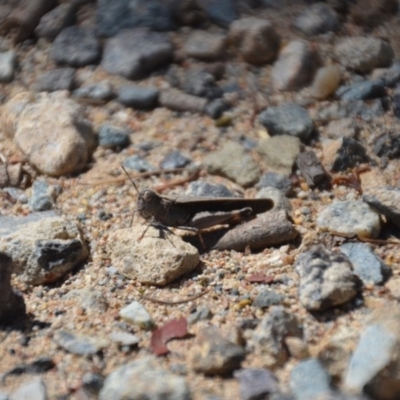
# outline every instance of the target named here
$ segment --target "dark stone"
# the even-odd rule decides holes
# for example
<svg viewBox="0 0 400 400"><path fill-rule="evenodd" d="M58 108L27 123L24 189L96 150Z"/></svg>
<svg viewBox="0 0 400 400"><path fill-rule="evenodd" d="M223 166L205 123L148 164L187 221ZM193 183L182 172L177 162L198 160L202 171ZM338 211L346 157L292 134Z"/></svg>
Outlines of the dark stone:
<svg viewBox="0 0 400 400"><path fill-rule="evenodd" d="M400 64L399 62L395 62L386 72L381 75L379 79L381 79L386 87L394 87L400 80Z"/></svg>
<svg viewBox="0 0 400 400"><path fill-rule="evenodd" d="M97 397L99 393L103 386L104 381L104 377L102 375L95 373L89 372L84 374L82 378L82 387L83 391L87 393L87 395L91 396L95 396Z"/></svg>
<svg viewBox="0 0 400 400"><path fill-rule="evenodd" d="M46 357L41 357L28 364L21 364L16 366L2 374L0 379L4 382L5 379L9 376L18 376L24 374L39 374L44 373L54 368L56 364L55 363L52 358Z"/></svg>
<svg viewBox="0 0 400 400"><path fill-rule="evenodd" d="M367 100L384 97L386 93L383 83L380 79L375 81L369 81L359 82L352 85L347 86L343 86L336 91L336 96L344 100L348 101Z"/></svg>
<svg viewBox="0 0 400 400"><path fill-rule="evenodd" d="M386 133L380 136L374 141L373 150L376 155L380 157L387 157L388 159L399 158L400 156L400 134L396 133L390 133Z"/></svg>
<svg viewBox="0 0 400 400"><path fill-rule="evenodd" d="M99 145L106 148L120 148L127 147L130 143L129 133L127 131L120 128L105 124L100 127L99 134Z"/></svg>
<svg viewBox="0 0 400 400"><path fill-rule="evenodd" d="M187 93L195 96L204 97L208 99L215 99L221 97L223 93L222 89L216 84L215 79L213 75L203 70L197 70L193 71L189 71L186 76L185 81L183 85L183 90Z"/></svg>
<svg viewBox="0 0 400 400"><path fill-rule="evenodd" d="M286 175L275 172L267 172L262 176L256 186L257 190L266 187L273 187L281 191L286 195L291 194L293 190L293 186L292 182Z"/></svg>
<svg viewBox="0 0 400 400"><path fill-rule="evenodd" d="M197 3L204 11L211 20L215 23L223 27L227 28L233 21L239 17L235 9L233 0L198 0Z"/></svg>
<svg viewBox="0 0 400 400"><path fill-rule="evenodd" d="M184 167L191 163L191 159L183 155L179 151L175 150L166 155L162 161L160 163L160 168L165 169L183 168Z"/></svg>
<svg viewBox="0 0 400 400"><path fill-rule="evenodd" d="M101 51L100 43L94 32L91 28L72 26L64 29L57 37L53 43L50 54L52 59L59 64L65 64L74 67L82 67L91 64L96 64L100 61Z"/></svg>
<svg viewBox="0 0 400 400"><path fill-rule="evenodd" d="M366 152L366 150L361 143L351 138L341 138L342 142L340 147L337 151L335 159L331 167L331 170L336 172L345 170L353 167L360 163L367 162L370 160Z"/></svg>
<svg viewBox="0 0 400 400"><path fill-rule="evenodd" d="M75 73L75 69L67 67L65 68L59 68L45 72L38 77L36 84L36 91L44 91L51 92L61 90L70 90L73 88Z"/></svg>
<svg viewBox="0 0 400 400"><path fill-rule="evenodd" d="M88 101L93 101L93 103L103 102L111 99L114 95L112 88L110 84L106 82L102 83L92 84L78 88L73 93L75 97L85 99Z"/></svg>
<svg viewBox="0 0 400 400"><path fill-rule="evenodd" d="M158 102L159 90L153 87L143 87L134 85L130 85L121 87L118 92L118 101L122 104L127 107L132 107L137 109L148 110L152 109L156 107Z"/></svg>
<svg viewBox="0 0 400 400"><path fill-rule="evenodd" d="M139 172L143 172L150 171L154 169L153 166L150 165L146 159L136 154L125 159L123 163L124 167L129 168L127 169L135 170Z"/></svg>
<svg viewBox="0 0 400 400"><path fill-rule="evenodd" d="M231 108L230 104L225 101L226 100L220 99L216 99L209 102L208 102L204 109L204 113L210 117L210 118L217 119L221 117L223 113Z"/></svg>

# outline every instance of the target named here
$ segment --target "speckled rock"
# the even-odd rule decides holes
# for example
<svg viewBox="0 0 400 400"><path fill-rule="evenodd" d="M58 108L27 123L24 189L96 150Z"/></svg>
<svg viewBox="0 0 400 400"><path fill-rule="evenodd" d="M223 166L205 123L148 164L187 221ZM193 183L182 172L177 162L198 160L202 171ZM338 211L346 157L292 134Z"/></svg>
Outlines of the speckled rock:
<svg viewBox="0 0 400 400"><path fill-rule="evenodd" d="M238 49L239 53L245 61L254 64L264 64L273 61L277 55L280 43L280 38L270 22L265 19L253 17L245 17L247 18L242 18L232 23L229 32L229 41Z"/></svg>
<svg viewBox="0 0 400 400"><path fill-rule="evenodd" d="M205 157L203 162L209 173L214 174L219 174L227 177L242 186L247 187L258 181L260 177L260 170L256 162L252 158L244 149L240 144L233 142L229 142L219 151L212 153Z"/></svg>
<svg viewBox="0 0 400 400"><path fill-rule="evenodd" d="M110 235L109 242L109 253L113 264L119 271L123 275L131 279L135 279L142 283L160 286L164 286L183 275L192 271L196 268L199 262L199 254L197 249L191 245L183 241L179 236L150 227L143 238L139 242L138 240L142 235L147 226L137 226L134 228L120 229L115 231ZM168 239L164 236L168 234Z"/></svg>
<svg viewBox="0 0 400 400"><path fill-rule="evenodd" d="M184 53L188 56L201 60L208 61L217 60L224 56L226 49L226 35L217 33L212 33L205 31L200 30L196 30L191 33L188 38L183 48Z"/></svg>
<svg viewBox="0 0 400 400"><path fill-rule="evenodd" d="M295 264L295 268L300 277L299 298L304 307L310 311L321 311L347 302L353 298L357 293L356 279L353 273L351 264L348 258L344 255L340 253L331 251L321 246L316 246L310 250L299 255Z"/></svg>
<svg viewBox="0 0 400 400"><path fill-rule="evenodd" d="M267 308L273 305L277 305L282 303L284 299L284 296L278 293L271 290L266 289L262 289L257 295L255 299L254 300L253 304L255 307L263 309L263 308Z"/></svg>
<svg viewBox="0 0 400 400"><path fill-rule="evenodd" d="M331 66L322 67L318 69L313 80L311 88L311 95L317 99L325 99L332 95L335 92L339 85L341 80L341 72L339 67L335 65L329 65ZM318 4L323 4L322 2Z"/></svg>
<svg viewBox="0 0 400 400"><path fill-rule="evenodd" d="M123 164L125 168L138 171L139 172L144 172L153 170L154 168L146 159L137 154L130 156L124 160Z"/></svg>
<svg viewBox="0 0 400 400"><path fill-rule="evenodd" d="M1 52L1 48L0 50L0 82L9 82L13 80L17 65L17 56L15 52L13 51Z"/></svg>
<svg viewBox="0 0 400 400"><path fill-rule="evenodd" d="M353 235L370 238L378 237L381 228L379 214L372 209L369 205L362 201L353 200L351 201L337 201L327 206L321 211L319 213L317 220L317 224L320 229L324 231L328 231L332 234L337 234L347 236L353 236Z"/></svg>
<svg viewBox="0 0 400 400"><path fill-rule="evenodd" d="M69 332L63 330L59 330L55 332L53 337L53 341L59 346L68 352L78 355L84 356L88 356L96 354L109 345L108 341L104 339L101 339L79 335Z"/></svg>
<svg viewBox="0 0 400 400"><path fill-rule="evenodd" d="M336 96L342 99L347 101L368 100L376 98L384 97L386 93L382 80L376 80L374 81L364 81L355 83L351 85L344 86L338 89Z"/></svg>
<svg viewBox="0 0 400 400"><path fill-rule="evenodd" d="M335 139L339 139L343 137L357 139L359 131L359 126L355 120L351 118L344 118L339 120L334 120L328 123L325 132L328 138Z"/></svg>
<svg viewBox="0 0 400 400"><path fill-rule="evenodd" d="M32 211L42 211L51 210L55 206L55 202L57 197L59 193L56 187L47 183L46 181L42 180L35 180L33 183L31 196L29 200L29 204Z"/></svg>
<svg viewBox="0 0 400 400"><path fill-rule="evenodd" d="M176 150L174 150L166 154L166 155L160 163L160 168L165 169L183 168L184 167L191 163L191 159L190 158L185 156L180 152Z"/></svg>
<svg viewBox="0 0 400 400"><path fill-rule="evenodd" d="M14 272L26 283L36 285L52 282L56 280L85 260L88 255L88 250L79 230L75 224L50 211L48 212L33 213L26 217L0 217L0 250L9 253L15 264Z"/></svg>
<svg viewBox="0 0 400 400"><path fill-rule="evenodd" d="M126 399L139 400L145 398L151 400L190 400L192 397L188 386L184 378L175 375L159 367L159 363L154 358L146 358L132 362L116 369L108 375L100 392L99 396L99 400L128 400Z"/></svg>

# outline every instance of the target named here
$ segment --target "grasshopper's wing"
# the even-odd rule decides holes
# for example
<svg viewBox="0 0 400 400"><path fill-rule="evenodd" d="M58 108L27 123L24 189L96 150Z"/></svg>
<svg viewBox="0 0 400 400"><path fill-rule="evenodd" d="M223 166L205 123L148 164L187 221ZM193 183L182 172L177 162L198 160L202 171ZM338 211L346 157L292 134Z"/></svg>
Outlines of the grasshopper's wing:
<svg viewBox="0 0 400 400"><path fill-rule="evenodd" d="M273 200L266 198L254 199L250 199L230 197L203 197L177 196L169 195L163 197L178 205L189 207L192 212L196 213L204 211L231 211L241 209L248 207L252 209L254 214L262 213L272 209L274 205Z"/></svg>

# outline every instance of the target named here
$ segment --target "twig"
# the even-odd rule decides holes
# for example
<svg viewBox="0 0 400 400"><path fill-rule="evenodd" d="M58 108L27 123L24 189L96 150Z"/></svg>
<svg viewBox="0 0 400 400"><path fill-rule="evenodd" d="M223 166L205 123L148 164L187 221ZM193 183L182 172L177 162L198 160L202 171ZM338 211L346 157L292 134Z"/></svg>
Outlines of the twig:
<svg viewBox="0 0 400 400"><path fill-rule="evenodd" d="M210 289L205 289L205 290L198 294L192 297L186 299L175 301L161 300L144 295L140 295L142 299L150 301L154 303L165 305L177 305L187 303L191 301L195 300L201 297L206 294L209 290Z"/></svg>

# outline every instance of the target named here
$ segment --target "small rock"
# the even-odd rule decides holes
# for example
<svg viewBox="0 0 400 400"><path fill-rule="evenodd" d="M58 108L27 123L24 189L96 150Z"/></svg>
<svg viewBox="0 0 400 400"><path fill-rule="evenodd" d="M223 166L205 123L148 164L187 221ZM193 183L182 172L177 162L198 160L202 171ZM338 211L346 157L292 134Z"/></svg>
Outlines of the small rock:
<svg viewBox="0 0 400 400"><path fill-rule="evenodd" d="M56 7L52 10L47 13L41 18L39 23L35 30L35 34L39 37L48 38L46 39L54 40L61 32L65 27L75 24L76 17L75 15L76 11L76 7L72 4L65 3L61 3Z"/></svg>
<svg viewBox="0 0 400 400"><path fill-rule="evenodd" d="M101 339L77 335L63 330L59 330L54 333L53 340L55 343L66 351L70 353L82 356L89 356L94 355L98 353L103 349L109 345L107 341Z"/></svg>
<svg viewBox="0 0 400 400"><path fill-rule="evenodd" d="M290 387L294 395L296 400L302 400L306 399L311 400L317 400L323 398L328 398L332 391L330 387L330 377L323 367L317 359L309 359L298 363L291 372L290 379Z"/></svg>
<svg viewBox="0 0 400 400"><path fill-rule="evenodd" d="M400 228L400 190L398 187L388 186L378 186L369 189L363 196L363 201L367 203L371 207L378 212L386 216L386 218Z"/></svg>
<svg viewBox="0 0 400 400"><path fill-rule="evenodd" d="M225 54L226 48L226 36L222 34L214 33L210 33L206 31L196 30L191 33L188 38L184 46L183 50L186 55L200 60L206 61L210 61L219 59Z"/></svg>
<svg viewBox="0 0 400 400"><path fill-rule="evenodd" d="M255 343L255 354L261 356L261 360L264 366L268 368L272 368L282 366L286 362L289 357L288 350L284 343L284 339L289 336L302 337L302 330L300 325L295 316L287 312L283 306L272 306L254 331L253 335L253 339Z"/></svg>
<svg viewBox="0 0 400 400"><path fill-rule="evenodd" d="M154 168L146 159L136 154L125 159L123 163L123 166L128 169L135 170L139 172L143 172L152 171Z"/></svg>
<svg viewBox="0 0 400 400"><path fill-rule="evenodd" d="M285 210L289 214L292 209L292 207L290 202L288 198L278 189L271 187L265 187L267 188L263 188L256 194L255 198L259 199L260 198L265 198L273 200L274 205L273 210L277 211L278 210Z"/></svg>
<svg viewBox="0 0 400 400"><path fill-rule="evenodd" d="M192 325L200 321L203 321L211 319L213 315L212 311L206 306L200 306L190 312L189 316L187 317L187 321L189 325Z"/></svg>
<svg viewBox="0 0 400 400"><path fill-rule="evenodd" d="M14 78L15 71L17 66L17 56L15 52L13 51L8 51L6 52L0 52L0 82L9 82L13 80Z"/></svg>
<svg viewBox="0 0 400 400"><path fill-rule="evenodd" d="M223 99L214 99L207 103L204 109L204 113L210 117L211 118L218 120L223 114L223 113L231 108L231 107L232 106Z"/></svg>
<svg viewBox="0 0 400 400"><path fill-rule="evenodd" d="M188 353L187 362L192 370L203 373L207 375L224 375L229 373L236 369L240 368L241 363L245 357L245 352L243 348L221 336L217 328L213 327L209 327L200 331L196 336L194 345L191 348Z"/></svg>
<svg viewBox="0 0 400 400"><path fill-rule="evenodd" d="M110 340L113 342L117 343L122 346L125 346L132 347L138 344L140 340L138 336L127 332L119 331L112 331L110 335Z"/></svg>
<svg viewBox="0 0 400 400"><path fill-rule="evenodd" d="M246 62L253 64L265 64L273 61L276 57L279 50L280 42L280 38L271 24L268 20L254 17L246 17L233 22L229 31L229 39L232 44L238 48L239 53Z"/></svg>
<svg viewBox="0 0 400 400"><path fill-rule="evenodd" d="M260 171L257 164L248 153L244 150L242 146L235 142L228 142L221 150L210 154L203 160L204 164L210 174L219 174L232 180L244 187L248 187L257 182L260 176Z"/></svg>
<svg viewBox="0 0 400 400"><path fill-rule="evenodd" d="M312 133L314 128L313 123L308 114L307 110L295 104L290 103L286 103L276 107L269 107L259 115L259 119L262 125L263 125L268 129L268 133L273 136L276 135L288 135L297 137L302 140L307 140Z"/></svg>
<svg viewBox="0 0 400 400"><path fill-rule="evenodd" d="M319 99L325 99L331 96L335 92L339 85L341 80L341 72L338 66L334 65L329 65L331 66L322 67L318 69L314 78L311 88L311 94L314 98ZM322 2L317 4L323 4Z"/></svg>
<svg viewBox="0 0 400 400"><path fill-rule="evenodd" d="M54 41L50 53L53 60L59 64L65 64L74 67L81 67L92 64L96 64L100 60L101 52L101 48L100 43L93 29L74 25L69 27L64 28Z"/></svg>
<svg viewBox="0 0 400 400"><path fill-rule="evenodd" d="M295 264L295 268L300 277L299 297L302 304L308 311L321 311L347 302L353 298L357 293L356 280L352 271L352 267L350 262L346 256L340 253L331 252L322 246L315 246L314 248L299 255Z"/></svg>
<svg viewBox="0 0 400 400"><path fill-rule="evenodd" d="M305 34L311 36L325 33L338 30L339 26L340 26L338 18L335 11L330 8L329 6L322 2L318 2L305 9L296 19L294 23L295 27Z"/></svg>
<svg viewBox="0 0 400 400"><path fill-rule="evenodd" d="M146 330L150 330L154 328L155 324L150 315L147 311L142 304L137 301L134 301L127 306L121 309L119 313L120 317L130 324L139 326L142 329Z"/></svg>
<svg viewBox="0 0 400 400"><path fill-rule="evenodd" d="M300 152L300 142L299 138L287 135L279 135L277 136L260 140L258 150L263 155L263 160L266 164L268 168L279 173L286 174L290 174L297 157Z"/></svg>
<svg viewBox="0 0 400 400"><path fill-rule="evenodd" d="M315 72L320 64L319 55L315 47L309 42L300 40L296 40L288 43L281 52L278 59L275 63L272 69L272 81L273 85L276 90L296 90L301 88L308 84L313 78Z"/></svg>
<svg viewBox="0 0 400 400"><path fill-rule="evenodd" d="M104 380L103 376L99 374L90 372L88 372L83 375L82 380L82 389L84 393L88 396L92 396L97 398L98 395L100 391L103 386Z"/></svg>
<svg viewBox="0 0 400 400"><path fill-rule="evenodd" d="M259 292L254 301L254 306L261 309L270 307L270 306L279 304L283 302L284 298L284 296L275 292L271 290L265 289L264 289Z"/></svg>
<svg viewBox="0 0 400 400"><path fill-rule="evenodd" d="M11 217L0 216L0 250L9 253L15 264L13 272L19 275L21 279L28 284L36 285L53 282L78 265L88 257L88 250L77 226L52 212L46 212L32 213L25 217Z"/></svg>
<svg viewBox="0 0 400 400"><path fill-rule="evenodd" d="M129 132L123 129L106 124L104 124L100 127L99 134L99 145L106 148L123 148L129 146L130 142Z"/></svg>
<svg viewBox="0 0 400 400"><path fill-rule="evenodd" d="M23 384L16 390L10 395L10 400L48 400L47 390L46 386L44 382L41 378L34 378Z"/></svg>
<svg viewBox="0 0 400 400"><path fill-rule="evenodd" d="M62 90L71 90L73 86L74 82L75 74L75 69L67 67L65 68L58 68L51 70L45 72L38 77L36 84L36 90L40 92L42 91L51 92Z"/></svg>
<svg viewBox="0 0 400 400"><path fill-rule="evenodd" d="M75 299L78 303L80 307L84 310L87 315L99 314L103 313L107 310L109 306L108 302L106 298L101 291L97 290L92 287L86 287L81 289L75 289L67 292L63 297L63 299Z"/></svg>
<svg viewBox="0 0 400 400"><path fill-rule="evenodd" d="M81 87L73 91L74 96L79 99L84 99L89 102L93 102L94 104L98 104L99 102L103 102L107 101L113 97L114 93L111 85L107 82L102 82L93 84Z"/></svg>
<svg viewBox="0 0 400 400"><path fill-rule="evenodd" d="M190 400L192 397L188 386L184 378L174 375L159 367L159 363L153 358L145 358L122 366L110 373L105 380L104 385L99 394L99 400L108 400L112 399L117 400L135 399L164 400Z"/></svg>
<svg viewBox="0 0 400 400"><path fill-rule="evenodd" d="M277 379L273 373L266 369L258 368L246 368L234 372L234 377L239 380L240 388L240 394L242 400L252 400L263 399L270 395L279 391L279 385Z"/></svg>
<svg viewBox="0 0 400 400"><path fill-rule="evenodd" d="M367 326L362 333L358 344L352 355L344 381L345 390L353 394L360 394L366 391L374 399L397 400L400 395L400 349L398 336L400 316L400 311L398 305L382 309L378 309L373 313Z"/></svg>
<svg viewBox="0 0 400 400"><path fill-rule="evenodd" d="M183 112L187 111L200 113L204 112L206 106L208 102L206 98L195 96L181 92L175 89L162 90L159 97L159 101L160 105L174 111Z"/></svg>
<svg viewBox="0 0 400 400"><path fill-rule="evenodd" d="M22 295L14 291L10 282L12 273L15 268L12 259L4 253L0 253L0 322L1 324L14 321L21 316L25 316L26 310L25 304Z"/></svg>
<svg viewBox="0 0 400 400"><path fill-rule="evenodd" d="M377 284L382 284L387 277L389 272L389 268L384 263L371 249L366 243L345 243L340 247L340 251L348 257L353 266L354 272L366 285L372 283Z"/></svg>
<svg viewBox="0 0 400 400"><path fill-rule="evenodd" d="M324 165L328 170L336 172L340 171L344 171L355 166L360 163L368 162L369 160L366 150L361 143L356 140L351 138L344 137L339 139L324 143L323 148L324 157L323 158Z"/></svg>
<svg viewBox="0 0 400 400"><path fill-rule="evenodd" d="M212 184L207 182L201 181L195 181L190 183L187 189L185 194L188 196L201 197L238 197L235 193L231 191L225 186L221 184Z"/></svg>
<svg viewBox="0 0 400 400"><path fill-rule="evenodd" d="M160 168L163 169L169 169L182 168L186 166L191 163L191 159L185 156L180 152L176 150L173 150L165 156L163 160L160 163Z"/></svg>
<svg viewBox="0 0 400 400"><path fill-rule="evenodd" d="M380 221L379 214L372 210L369 205L362 201L353 200L351 201L337 201L325 207L319 214L317 220L317 224L320 229L324 231L329 231L332 235L337 234L347 236L351 236L355 235L360 237L373 238L378 236L380 231Z"/></svg>
<svg viewBox="0 0 400 400"><path fill-rule="evenodd" d="M167 232L163 232L155 228L149 228L140 242L138 240L142 235L142 231L147 228L142 226L142 229L121 229L117 230L110 235L109 244L109 252L112 260L112 264L118 269L120 273L131 279L135 279L142 283L163 286L194 270L197 266L199 262L199 254L197 249L191 245L185 242L178 235L171 235ZM169 234L169 240L162 236Z"/></svg>
<svg viewBox="0 0 400 400"><path fill-rule="evenodd" d="M255 187L259 189L270 187L272 187L279 190L287 196L291 194L293 190L293 184L291 180L287 176L283 174L271 171L266 173L262 175L259 181Z"/></svg>
<svg viewBox="0 0 400 400"><path fill-rule="evenodd" d="M348 68L364 73L368 72L375 68L384 67L388 67L392 62L394 55L392 47L387 43L380 39L371 36L369 37L350 37L342 40L335 46L335 54L341 64Z"/></svg>
<svg viewBox="0 0 400 400"><path fill-rule="evenodd" d="M34 180L32 187L32 193L29 202L30 207L32 211L43 211L50 210L54 207L57 196L58 195L56 187L47 183L47 182L40 180Z"/></svg>
<svg viewBox="0 0 400 400"><path fill-rule="evenodd" d="M366 81L360 82L347 86L341 87L335 94L343 100L347 101L368 100L376 98L384 97L386 93L382 81L379 80L375 81Z"/></svg>
<svg viewBox="0 0 400 400"><path fill-rule="evenodd" d="M200 97L204 97L210 100L215 99L221 97L223 93L221 88L216 84L214 76L206 71L202 70L190 70L186 75L185 80L183 86L184 91L189 94Z"/></svg>
<svg viewBox="0 0 400 400"><path fill-rule="evenodd" d="M400 63L398 62L394 62L390 68L386 69L380 69L381 73L377 76L372 75L374 78L379 79L382 81L385 87L394 87L400 80ZM377 69L373 72L378 71Z"/></svg>
<svg viewBox="0 0 400 400"><path fill-rule="evenodd" d="M138 28L134 29L123 30L114 37L106 40L101 65L108 73L120 75L128 79L140 79L160 67L168 63L172 60L173 48L168 36L155 32L151 32L145 29Z"/></svg>
<svg viewBox="0 0 400 400"><path fill-rule="evenodd" d="M385 132L384 134L379 136L375 140L374 138L373 150L376 155L380 157L385 157L389 159L400 158L400 134L396 132Z"/></svg>
<svg viewBox="0 0 400 400"><path fill-rule="evenodd" d="M335 139L345 138L349 138L356 139L358 135L359 131L359 127L357 123L354 119L350 118L342 118L344 119L335 120L331 121L327 126L325 132L328 138Z"/></svg>
<svg viewBox="0 0 400 400"><path fill-rule="evenodd" d="M115 35L122 30L131 28L144 27L157 31L167 31L174 28L173 14L169 4L158 0L121 0L116 3L111 3L107 0L99 0L96 9L96 30L100 36L110 37Z"/></svg>
<svg viewBox="0 0 400 400"><path fill-rule="evenodd" d="M304 178L306 182L309 187L313 187L323 182L326 177L326 173L322 166L321 162L313 150L307 150L309 151L304 151L299 154L296 160L297 167Z"/></svg>
<svg viewBox="0 0 400 400"><path fill-rule="evenodd" d="M228 28L231 23L238 18L238 15L235 6L234 2L231 0L220 0L216 2L212 0L198 0L196 3L201 7L206 14L211 20L211 21L224 28Z"/></svg>
<svg viewBox="0 0 400 400"><path fill-rule="evenodd" d="M141 110L149 110L153 109L157 106L159 94L159 89L152 87L142 87L135 85L130 85L128 86L123 86L119 89L118 94L117 100L122 104L127 107L132 107Z"/></svg>

